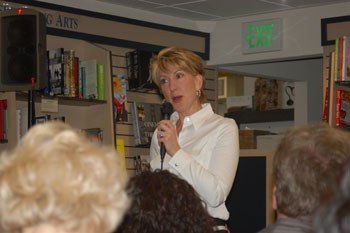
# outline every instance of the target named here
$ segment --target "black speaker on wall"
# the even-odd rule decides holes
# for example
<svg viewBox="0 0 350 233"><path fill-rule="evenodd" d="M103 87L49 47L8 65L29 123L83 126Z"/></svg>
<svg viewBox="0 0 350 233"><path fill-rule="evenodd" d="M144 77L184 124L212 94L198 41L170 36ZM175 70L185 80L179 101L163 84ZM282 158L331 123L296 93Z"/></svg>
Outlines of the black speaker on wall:
<svg viewBox="0 0 350 233"><path fill-rule="evenodd" d="M0 13L0 31L1 35L0 48L1 57L0 68L0 91L40 90L47 87L47 83L46 46L46 23L45 16L41 13L33 9L25 8L21 8L2 12Z"/></svg>

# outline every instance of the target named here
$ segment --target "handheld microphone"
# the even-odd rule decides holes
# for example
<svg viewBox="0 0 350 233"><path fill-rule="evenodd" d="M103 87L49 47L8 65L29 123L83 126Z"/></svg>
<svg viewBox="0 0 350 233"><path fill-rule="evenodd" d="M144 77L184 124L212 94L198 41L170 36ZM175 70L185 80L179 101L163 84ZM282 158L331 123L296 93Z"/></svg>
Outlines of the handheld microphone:
<svg viewBox="0 0 350 233"><path fill-rule="evenodd" d="M163 115L163 119L165 120L169 120L171 115L173 111L173 107L171 103L167 102L166 101L163 105L162 103L162 108L161 110ZM163 168L163 163L166 152L166 149L164 143L162 142L160 147L161 165L161 171Z"/></svg>

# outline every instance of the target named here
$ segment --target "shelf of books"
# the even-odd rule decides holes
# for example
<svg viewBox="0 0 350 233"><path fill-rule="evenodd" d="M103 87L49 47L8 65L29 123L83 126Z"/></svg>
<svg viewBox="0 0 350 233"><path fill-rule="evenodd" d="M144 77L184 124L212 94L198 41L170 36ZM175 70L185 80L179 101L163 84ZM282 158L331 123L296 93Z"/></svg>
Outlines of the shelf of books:
<svg viewBox="0 0 350 233"><path fill-rule="evenodd" d="M337 127L350 133L350 28L349 17L335 17L337 18L322 19L322 33L324 36L322 39L322 43L324 51L323 58L324 103L324 107L323 120L328 122L333 127ZM331 27L332 30L326 30Z"/></svg>
<svg viewBox="0 0 350 233"><path fill-rule="evenodd" d="M38 123L48 120L61 120L71 125L76 128L89 131L98 131L100 136L98 136L103 144L114 145L113 114L110 82L111 84L111 61L110 50L105 48L101 45L77 39L47 35L47 41L48 87L34 95L35 103L35 122ZM19 138L24 135L27 130L28 112L28 94L25 92L16 92L15 97L16 101L15 105L18 112L17 117L22 124L17 126Z"/></svg>
<svg viewBox="0 0 350 233"><path fill-rule="evenodd" d="M340 64L336 65L335 57L335 53L333 50L329 55L329 68L328 84L325 91L324 110L323 120L328 122L331 126L340 128L346 130L350 132L350 73L342 78L344 80L339 80L339 76L338 78L336 72L337 69L339 74L339 68Z"/></svg>

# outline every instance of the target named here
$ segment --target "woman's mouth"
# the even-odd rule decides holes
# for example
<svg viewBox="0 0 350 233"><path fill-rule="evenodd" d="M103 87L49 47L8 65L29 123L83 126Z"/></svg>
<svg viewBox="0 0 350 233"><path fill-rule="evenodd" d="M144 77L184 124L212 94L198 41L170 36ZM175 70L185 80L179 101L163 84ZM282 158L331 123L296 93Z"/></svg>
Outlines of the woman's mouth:
<svg viewBox="0 0 350 233"><path fill-rule="evenodd" d="M173 103L177 103L181 102L182 98L182 96L174 96L176 97L172 97L172 99Z"/></svg>

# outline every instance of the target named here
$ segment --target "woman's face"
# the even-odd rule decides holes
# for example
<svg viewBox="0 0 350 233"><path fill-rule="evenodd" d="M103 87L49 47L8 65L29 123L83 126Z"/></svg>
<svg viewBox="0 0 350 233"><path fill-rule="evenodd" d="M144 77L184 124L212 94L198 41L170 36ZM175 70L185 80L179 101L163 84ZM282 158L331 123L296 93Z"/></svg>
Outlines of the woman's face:
<svg viewBox="0 0 350 233"><path fill-rule="evenodd" d="M174 110L178 112L180 115L187 116L191 115L200 109L201 105L198 97L195 93L202 88L203 79L201 75L194 76L187 72L176 67L172 65L168 65L166 72L160 71L159 75L160 83L161 90L167 101L173 105Z"/></svg>

